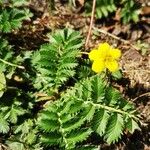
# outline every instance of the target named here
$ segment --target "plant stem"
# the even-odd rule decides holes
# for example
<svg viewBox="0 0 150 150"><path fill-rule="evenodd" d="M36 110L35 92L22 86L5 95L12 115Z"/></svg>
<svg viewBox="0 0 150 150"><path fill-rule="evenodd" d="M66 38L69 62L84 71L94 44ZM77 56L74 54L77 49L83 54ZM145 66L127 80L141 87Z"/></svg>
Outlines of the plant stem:
<svg viewBox="0 0 150 150"><path fill-rule="evenodd" d="M79 52L82 54L88 55L90 53L86 52Z"/></svg>
<svg viewBox="0 0 150 150"><path fill-rule="evenodd" d="M65 136L65 132L62 126L62 122L60 116L62 115L59 113L57 113L58 119L58 121L60 125L60 129L59 130L62 136L63 141L65 144L65 148L67 149L68 148L68 144L67 140Z"/></svg>
<svg viewBox="0 0 150 150"><path fill-rule="evenodd" d="M95 103L88 101L83 102L86 104L90 104L96 107L105 109L109 111L116 112L122 114L124 114L130 117L130 118L134 118L135 120L139 120L138 117L134 116L135 115L130 114L127 112L123 111L119 109L117 109L107 106L99 104L93 104Z"/></svg>
<svg viewBox="0 0 150 150"><path fill-rule="evenodd" d="M6 61L0 58L0 61L8 65L19 68L20 69L25 69L24 66L20 66Z"/></svg>

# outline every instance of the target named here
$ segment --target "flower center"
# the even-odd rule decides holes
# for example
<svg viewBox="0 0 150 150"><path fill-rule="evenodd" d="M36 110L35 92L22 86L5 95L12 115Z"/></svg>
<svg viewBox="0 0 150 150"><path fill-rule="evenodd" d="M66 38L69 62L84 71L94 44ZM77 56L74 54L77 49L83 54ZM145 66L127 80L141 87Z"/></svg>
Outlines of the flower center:
<svg viewBox="0 0 150 150"><path fill-rule="evenodd" d="M109 55L105 57L104 61L106 62L110 62L114 59Z"/></svg>

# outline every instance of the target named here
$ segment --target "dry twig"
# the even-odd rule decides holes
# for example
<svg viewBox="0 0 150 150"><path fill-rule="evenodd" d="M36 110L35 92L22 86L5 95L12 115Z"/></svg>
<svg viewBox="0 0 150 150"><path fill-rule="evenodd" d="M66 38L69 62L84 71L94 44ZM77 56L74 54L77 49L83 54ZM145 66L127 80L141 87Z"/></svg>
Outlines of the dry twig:
<svg viewBox="0 0 150 150"><path fill-rule="evenodd" d="M92 12L91 17L90 24L89 28L88 33L85 44L85 49L87 49L89 40L90 38L91 33L93 24L94 16L96 4L96 0L93 0Z"/></svg>
<svg viewBox="0 0 150 150"><path fill-rule="evenodd" d="M132 100L133 102L142 97L146 96L150 96L150 92L149 92L142 94Z"/></svg>
<svg viewBox="0 0 150 150"><path fill-rule="evenodd" d="M115 36L115 35L108 32L104 30L93 27L94 30L106 35L107 35L113 38L122 42L126 44L128 44L133 48L136 50L139 50L139 48L134 45L129 42L131 41L125 40L117 36Z"/></svg>

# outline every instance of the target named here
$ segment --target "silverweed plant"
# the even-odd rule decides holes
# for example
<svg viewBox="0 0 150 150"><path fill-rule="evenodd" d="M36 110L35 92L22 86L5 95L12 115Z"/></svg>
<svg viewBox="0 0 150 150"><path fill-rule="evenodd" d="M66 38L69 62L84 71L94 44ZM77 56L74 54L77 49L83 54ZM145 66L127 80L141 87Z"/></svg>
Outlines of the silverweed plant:
<svg viewBox="0 0 150 150"><path fill-rule="evenodd" d="M121 20L124 24L126 24L132 21L136 23L137 21L138 23L139 19L140 8L137 1L133 0L121 0L117 1L113 0L97 0L96 3L96 7L95 14L96 18L100 19L101 18L107 18L114 14L119 9L120 9L120 13L119 13ZM86 1L85 2L85 10L86 14L90 14L92 9L92 0L88 0Z"/></svg>
<svg viewBox="0 0 150 150"><path fill-rule="evenodd" d="M108 43L101 43L97 49L93 49L89 54L88 52L89 59L93 61L92 70L97 73L95 74L90 70L89 76L83 77L79 80L75 73L65 76L65 81L71 77L74 82L77 82L61 92L58 98L53 102L47 102L43 110L39 113L38 118L38 124L40 132L40 140L43 145L51 147L55 146L59 149L65 150L84 149L88 148L88 144L82 144L84 140L84 143L90 137L92 133L96 133L98 137L103 137L104 141L105 141L109 144L114 143L120 140L125 130L132 133L137 129L139 129L138 123L139 119L138 115L132 103L124 99L121 93L112 86L108 81L109 76L107 76L107 72L115 72L119 69L118 60L121 55L121 50L112 48ZM79 44L80 42L77 32L67 30L55 35L50 41L52 41L51 46L54 46L53 42L58 44L57 49L58 50L54 49L57 53L60 52L59 56L57 59L58 62L66 62L66 63L60 64L66 68L61 67L59 63L56 65L65 70L64 75L69 72L78 68L83 65L78 63L81 58L77 57L81 54L78 50L79 46L75 46L74 43ZM49 51L51 47L47 46L44 49L47 55L45 58L50 60L45 66L49 72L57 74L57 67L48 68L54 64L53 62L51 65L51 60L53 56L49 54L53 51ZM41 60L37 63L43 66L43 62ZM43 56L43 47L39 52ZM72 66L76 61L76 65L72 67L66 67L68 66ZM50 70L55 69L56 73ZM74 59L69 59L72 55ZM48 83L50 86L53 81ZM61 86L63 86L64 82L62 82Z"/></svg>
<svg viewBox="0 0 150 150"><path fill-rule="evenodd" d="M49 41L41 46L38 50L30 52L27 51L18 55L13 52L12 47L6 40L0 40L0 62L1 66L0 73L0 133L3 140L2 145L12 150L40 150L44 149L57 150L98 150L100 144L96 145L89 140L94 134L98 140L98 137L109 144L115 143L120 141L125 132L124 131L132 133L137 129L139 129L139 115L136 110L133 103L124 99L121 93L110 84L109 76L119 70L119 66L118 62L121 56L121 52L118 48L113 48L107 43L101 43L98 47L93 49L89 53L81 52L84 42L84 40L80 33L71 29L66 29L62 30L59 30L49 35ZM82 53L88 54L84 58ZM24 66L17 66L18 63Z"/></svg>

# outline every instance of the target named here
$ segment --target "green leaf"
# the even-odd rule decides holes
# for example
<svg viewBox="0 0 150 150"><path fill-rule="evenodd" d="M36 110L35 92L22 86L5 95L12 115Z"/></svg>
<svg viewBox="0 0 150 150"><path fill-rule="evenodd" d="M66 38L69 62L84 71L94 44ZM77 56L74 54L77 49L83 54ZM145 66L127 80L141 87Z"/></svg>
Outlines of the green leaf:
<svg viewBox="0 0 150 150"><path fill-rule="evenodd" d="M23 144L18 142L7 141L7 143L8 147L12 150L25 150L25 148Z"/></svg>
<svg viewBox="0 0 150 150"><path fill-rule="evenodd" d="M9 130L9 126L8 122L3 118L5 117L0 114L0 133L7 133Z"/></svg>
<svg viewBox="0 0 150 150"><path fill-rule="evenodd" d="M86 112L86 118L89 122L90 121L92 120L95 113L95 109L96 109L94 105L90 105L89 108L84 108L86 109L85 114Z"/></svg>
<svg viewBox="0 0 150 150"><path fill-rule="evenodd" d="M27 143L31 145L32 144L36 141L36 137L37 131L35 130L33 130L29 132L25 138L25 139L27 142Z"/></svg>
<svg viewBox="0 0 150 150"><path fill-rule="evenodd" d="M16 128L14 131L15 135L16 134L20 132L23 134L25 134L29 133L31 128L32 128L33 124L33 121L30 119L26 120L25 122L18 126Z"/></svg>
<svg viewBox="0 0 150 150"><path fill-rule="evenodd" d="M98 18L102 18L102 13L100 9L96 9L96 13Z"/></svg>
<svg viewBox="0 0 150 150"><path fill-rule="evenodd" d="M110 0L99 0L97 1L96 2L96 17L99 19L105 17L105 18L109 15L116 10L116 3L114 1ZM92 7L92 0L89 0L85 2L85 11L87 14L91 13Z"/></svg>
<svg viewBox="0 0 150 150"><path fill-rule="evenodd" d="M125 101L122 108L124 111L133 110L134 108L133 104L129 102Z"/></svg>
<svg viewBox="0 0 150 150"><path fill-rule="evenodd" d="M40 114L39 125L41 132L42 130L41 136L44 140L44 144L58 145L62 148L67 149L72 149L72 150L76 148L78 142L82 142L88 138L92 132L91 128L101 136L103 136L107 143L113 143L117 142L123 133L123 131L127 128L126 124L127 118L137 119L135 111L133 107L132 108L133 104L129 105L127 101L122 98L120 93L112 87L105 84L105 82L98 76L96 75L89 78L83 80L79 82L62 94L60 99L51 104ZM52 134L59 134L59 143L55 142L55 137L52 141ZM90 132L86 129L89 128ZM50 139L51 142L49 142L49 137ZM46 127L48 130L45 130Z"/></svg>
<svg viewBox="0 0 150 150"><path fill-rule="evenodd" d="M58 117L56 113L55 112L47 111L43 111L42 114L42 119L44 119L55 120L53 121L57 120L57 116Z"/></svg>
<svg viewBox="0 0 150 150"><path fill-rule="evenodd" d="M102 78L97 75L97 76L93 78L92 83L92 90L93 88L92 93L92 100L95 102L101 102L104 98L105 84Z"/></svg>
<svg viewBox="0 0 150 150"><path fill-rule="evenodd" d="M117 80L122 78L122 74L120 70L117 71L112 73L113 78Z"/></svg>
<svg viewBox="0 0 150 150"><path fill-rule="evenodd" d="M20 107L13 105L11 106L13 107L8 108L7 112L5 116L5 118L9 118L9 121L12 123L16 123L18 119L18 116L20 116L24 114L25 112L25 110L24 110Z"/></svg>
<svg viewBox="0 0 150 150"><path fill-rule="evenodd" d="M10 8L12 7L9 8L5 7L0 13L0 30L5 33L9 33L10 32L14 29L17 29L21 27L22 25L23 20L29 20L30 18L31 16L32 18L32 13L30 13L28 9Z"/></svg>
<svg viewBox="0 0 150 150"><path fill-rule="evenodd" d="M114 143L118 141L122 134L124 124L122 115L120 114L114 113L109 120L108 125L106 129L106 135L103 137L106 139L107 143Z"/></svg>
<svg viewBox="0 0 150 150"><path fill-rule="evenodd" d="M107 7L101 7L101 10L105 17L109 16L108 15Z"/></svg>
<svg viewBox="0 0 150 150"><path fill-rule="evenodd" d="M80 87L77 83L76 87L77 85L77 93L78 97L85 100L86 101L90 99L91 99L91 93L92 85L90 80L88 81L89 80L83 81L82 81L84 84L81 83Z"/></svg>
<svg viewBox="0 0 150 150"><path fill-rule="evenodd" d="M96 111L96 115L95 115L92 123L93 123L94 130L101 136L104 135L104 134L106 130L107 122L108 124L109 115L107 111L103 109L100 109L97 113Z"/></svg>
<svg viewBox="0 0 150 150"><path fill-rule="evenodd" d="M39 124L40 129L41 128L46 132L54 131L59 129L59 124L56 120L52 121L54 120L42 119Z"/></svg>
<svg viewBox="0 0 150 150"><path fill-rule="evenodd" d="M66 121L64 125L63 123L63 129L65 132L69 132L78 128L83 124L86 118L82 117L81 118L73 119L67 122Z"/></svg>
<svg viewBox="0 0 150 150"><path fill-rule="evenodd" d="M35 53L32 59L33 64L36 70L36 72L35 87L43 91L49 91L52 89L56 89L56 90L64 84L70 78L74 76L76 72L75 69L78 65L77 61L77 57L79 53L78 49L83 45L81 37L79 33L70 29L66 29L58 31L51 36L50 37L50 43L42 45L39 51Z"/></svg>
<svg viewBox="0 0 150 150"><path fill-rule="evenodd" d="M132 18L134 22L138 22L139 21L139 17L137 12L136 12L132 14Z"/></svg>
<svg viewBox="0 0 150 150"><path fill-rule="evenodd" d="M44 134L42 135L41 138L42 143L48 146L49 145L56 145L60 143L61 143L62 140L61 135L55 132L56 133L52 132L54 133Z"/></svg>
<svg viewBox="0 0 150 150"><path fill-rule="evenodd" d="M126 123L126 127L129 131L129 132L133 134L133 133L136 129L139 130L140 130L139 125L138 126L137 122L135 122L132 118L128 118L128 119Z"/></svg>
<svg viewBox="0 0 150 150"><path fill-rule="evenodd" d="M117 90L112 87L108 87L106 90L106 97L105 95L106 99L107 105L112 106L114 106L120 99L121 101L121 95L118 90Z"/></svg>
<svg viewBox="0 0 150 150"><path fill-rule="evenodd" d="M6 87L6 81L4 73L0 72L0 96L1 98L4 93L4 91Z"/></svg>
<svg viewBox="0 0 150 150"><path fill-rule="evenodd" d="M79 132L75 132L77 131L72 132L69 134L68 134L66 138L68 143L70 144L84 141L91 133L92 131L90 128L86 130L82 130Z"/></svg>
<svg viewBox="0 0 150 150"><path fill-rule="evenodd" d="M13 6L16 7L24 6L29 4L30 3L26 0L20 0L22 1L18 0L12 0Z"/></svg>
<svg viewBox="0 0 150 150"><path fill-rule="evenodd" d="M139 19L139 9L137 4L132 0L130 1L125 1L123 2L124 6L122 10L121 11L121 17L124 24L129 22L130 21L134 20L132 21L137 22Z"/></svg>

